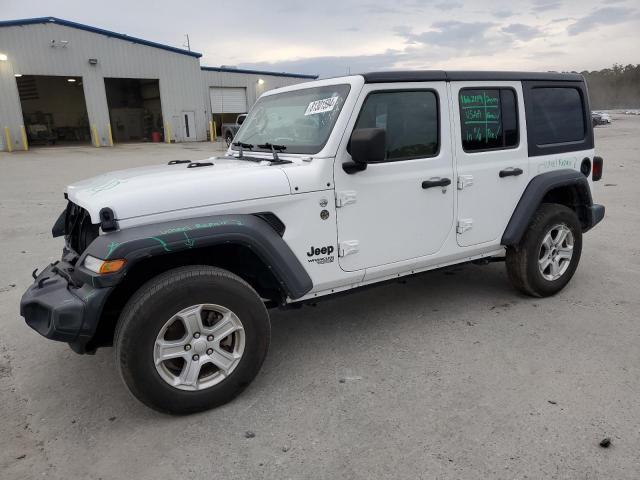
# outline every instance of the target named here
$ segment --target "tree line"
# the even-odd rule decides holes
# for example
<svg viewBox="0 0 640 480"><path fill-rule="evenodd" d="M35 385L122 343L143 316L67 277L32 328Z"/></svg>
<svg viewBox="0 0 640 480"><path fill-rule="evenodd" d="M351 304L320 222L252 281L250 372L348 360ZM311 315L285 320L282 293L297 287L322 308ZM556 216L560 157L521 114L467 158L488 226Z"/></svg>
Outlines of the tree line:
<svg viewBox="0 0 640 480"><path fill-rule="evenodd" d="M606 109L613 109L640 108L640 64L636 65L629 64L625 66L619 64L615 64L611 67L597 71L585 71L581 72L585 78L589 89L589 93L591 108L595 110Z"/></svg>

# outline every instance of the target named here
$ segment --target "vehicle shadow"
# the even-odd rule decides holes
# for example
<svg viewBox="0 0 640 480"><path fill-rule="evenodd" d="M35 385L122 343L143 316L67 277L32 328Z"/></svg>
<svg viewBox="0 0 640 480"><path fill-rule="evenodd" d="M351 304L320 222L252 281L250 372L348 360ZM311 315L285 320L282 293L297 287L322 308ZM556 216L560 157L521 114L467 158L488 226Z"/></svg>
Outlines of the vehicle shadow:
<svg viewBox="0 0 640 480"><path fill-rule="evenodd" d="M341 349L336 346L347 344L364 351L384 352L386 342L396 337L426 334L437 334L438 325L443 324L481 322L483 314L507 305L534 300L520 294L509 284L503 263L484 266L469 264L455 266L353 291L317 302L316 306L304 306L300 309L271 311L272 332L270 350L255 388L260 388L261 383L276 382L286 364L287 377L304 376L308 363L321 362L333 368L349 368L340 362Z"/></svg>
<svg viewBox="0 0 640 480"><path fill-rule="evenodd" d="M243 394L222 409L244 409L258 401L265 402L281 397L283 391L298 391L309 376L317 376L320 369L337 382L352 369L358 370L358 358L366 359L375 352L377 356L393 355L388 348L388 343L400 337L410 337L418 335L437 335L439 326L468 321L472 312L487 311L506 302L516 303L524 300L508 283L503 263L480 266L465 264L425 273L390 283L368 287L317 302L317 306L304 306L298 309L270 310L272 329L270 349L261 372ZM71 403L78 404L91 401L98 391L109 396L110 412L128 411L127 416L137 417L140 421L150 420L160 415L139 404L127 392L114 367L113 349L101 349L89 362L87 357L68 353L57 360L70 365L57 365L56 369L75 370L77 374L66 378L66 392L72 391L79 396ZM348 351L343 350L346 341L349 346Z"/></svg>

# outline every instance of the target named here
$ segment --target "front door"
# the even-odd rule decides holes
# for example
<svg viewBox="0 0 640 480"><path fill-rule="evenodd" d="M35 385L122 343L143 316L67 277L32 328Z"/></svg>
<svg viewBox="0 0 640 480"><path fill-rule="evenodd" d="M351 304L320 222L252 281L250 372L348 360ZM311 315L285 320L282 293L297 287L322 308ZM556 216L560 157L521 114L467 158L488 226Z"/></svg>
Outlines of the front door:
<svg viewBox="0 0 640 480"><path fill-rule="evenodd" d="M520 82L451 82L451 88L456 129L455 143L458 179L457 183L458 199L457 241L460 246L470 246L485 243L498 243L517 204L528 182L528 156L525 129L524 104Z"/></svg>
<svg viewBox="0 0 640 480"><path fill-rule="evenodd" d="M196 141L195 118L195 113L191 111L182 112L182 121L183 139L186 141Z"/></svg>
<svg viewBox="0 0 640 480"><path fill-rule="evenodd" d="M360 97L337 156L334 169L337 209L339 264L344 271L355 271L433 254L440 250L452 227L455 190L453 184L442 186L453 179L453 173L447 91L445 82L431 82L420 84L383 84L365 85ZM386 161L369 165L365 170L350 174L343 171L342 164L351 160L348 150L348 140L353 130L359 128L384 128L386 132Z"/></svg>

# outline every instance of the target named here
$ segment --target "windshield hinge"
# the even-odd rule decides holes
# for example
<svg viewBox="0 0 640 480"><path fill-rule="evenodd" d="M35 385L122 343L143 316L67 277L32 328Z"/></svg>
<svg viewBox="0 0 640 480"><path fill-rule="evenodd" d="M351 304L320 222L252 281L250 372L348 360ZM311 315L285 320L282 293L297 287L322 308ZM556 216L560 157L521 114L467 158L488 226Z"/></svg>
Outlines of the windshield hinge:
<svg viewBox="0 0 640 480"><path fill-rule="evenodd" d="M357 199L357 195L356 191L343 191L339 192L336 192L336 207L338 208L343 207L349 204L355 203Z"/></svg>

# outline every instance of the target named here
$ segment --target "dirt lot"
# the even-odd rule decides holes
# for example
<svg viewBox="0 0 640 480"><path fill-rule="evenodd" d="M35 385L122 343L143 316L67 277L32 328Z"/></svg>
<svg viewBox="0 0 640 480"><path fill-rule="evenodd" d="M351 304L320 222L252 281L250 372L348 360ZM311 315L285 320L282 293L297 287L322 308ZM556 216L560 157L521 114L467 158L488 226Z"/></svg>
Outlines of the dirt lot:
<svg viewBox="0 0 640 480"><path fill-rule="evenodd" d="M200 159L212 153L211 145L128 145L112 149L56 148L0 156L0 380L0 478L94 479L139 478L346 478L489 478L636 479L640 477L640 240L640 117L614 116L614 125L596 129L597 152L605 158L605 179L595 187L594 197L608 208L605 221L586 236L581 264L571 284L556 297L542 300L522 297L509 286L503 264L460 266L364 291L294 311L273 311L273 345L260 375L239 399L217 410L186 417L168 417L145 408L129 395L114 369L113 350L104 348L94 356L77 356L66 345L45 340L26 326L18 313L20 296L31 282L30 271L58 258L63 241L49 237L51 225L64 205L62 190L68 182L108 170L175 159ZM597 445L605 436L613 440L608 450Z"/></svg>

